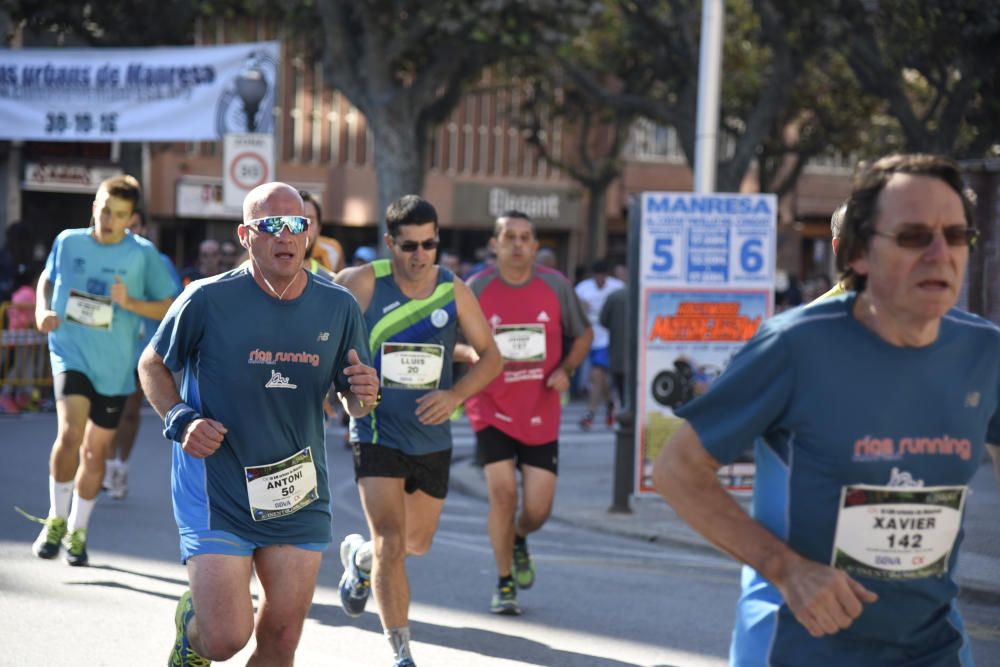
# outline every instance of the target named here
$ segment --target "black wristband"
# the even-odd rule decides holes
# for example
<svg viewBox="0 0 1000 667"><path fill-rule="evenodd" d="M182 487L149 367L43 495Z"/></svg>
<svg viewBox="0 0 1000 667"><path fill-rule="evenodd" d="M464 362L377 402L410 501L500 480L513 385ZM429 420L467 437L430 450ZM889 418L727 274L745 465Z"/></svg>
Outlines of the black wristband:
<svg viewBox="0 0 1000 667"><path fill-rule="evenodd" d="M171 408L164 419L164 427L163 434L166 439L179 442L186 428L195 420L201 418L201 415L187 404L180 402Z"/></svg>

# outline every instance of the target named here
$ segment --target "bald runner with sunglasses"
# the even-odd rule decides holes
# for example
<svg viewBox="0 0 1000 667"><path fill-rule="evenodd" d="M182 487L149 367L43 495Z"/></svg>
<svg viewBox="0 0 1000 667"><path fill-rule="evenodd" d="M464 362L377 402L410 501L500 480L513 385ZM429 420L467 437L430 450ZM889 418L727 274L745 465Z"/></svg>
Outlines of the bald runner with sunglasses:
<svg viewBox="0 0 1000 667"><path fill-rule="evenodd" d="M174 302L140 361L140 377L148 399L164 420L164 436L173 441L172 498L191 589L180 598L175 616L176 638L169 665L202 665L232 657L256 634L252 664L291 665L315 587L322 554L331 541L331 510L324 438L323 400L332 384L350 415L367 415L378 397L378 377L368 362L365 326L358 304L347 290L303 268L308 221L299 192L280 182L255 187L246 197L238 238L251 260L232 271L194 283ZM255 572L263 591L255 618L249 580ZM184 372L181 388L176 387L171 372Z"/></svg>
<svg viewBox="0 0 1000 667"><path fill-rule="evenodd" d="M340 545L344 573L340 583L341 601L348 616L360 616L372 587L396 667L412 666L408 627L409 589L404 558L425 554L431 546L448 488L452 447L450 416L459 404L482 389L501 371L502 359L478 303L469 288L450 271L435 264L438 245L438 217L433 205L414 194L393 202L386 211L388 232L383 239L391 257L341 271L335 280L351 290L363 310L368 332L369 353L381 377L382 400L370 415L350 420L356 477L371 536L367 541L359 534L348 535ZM453 352L459 327L478 359L459 381L452 383Z"/></svg>
<svg viewBox="0 0 1000 667"><path fill-rule="evenodd" d="M730 657L732 665L972 666L968 638L955 602L957 587L953 575L962 538L963 506L986 447L1000 443L1000 328L955 307L975 239L971 198L954 161L931 155L894 155L869 164L859 176L846 205L836 262L847 293L778 315L762 325L707 393L676 411L685 421L667 442L654 464L653 483L680 516L716 545L745 564ZM752 519L722 488L715 473L721 464L732 461L750 440L755 442L756 478Z"/></svg>

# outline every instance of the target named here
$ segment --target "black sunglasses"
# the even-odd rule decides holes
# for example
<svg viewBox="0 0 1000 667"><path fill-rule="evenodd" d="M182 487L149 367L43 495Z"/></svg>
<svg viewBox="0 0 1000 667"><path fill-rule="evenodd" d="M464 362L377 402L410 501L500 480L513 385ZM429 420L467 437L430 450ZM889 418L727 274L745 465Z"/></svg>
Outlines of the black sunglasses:
<svg viewBox="0 0 1000 667"><path fill-rule="evenodd" d="M419 242L410 240L396 243L397 247L403 252L407 253L411 253L416 251L418 247L422 247L424 250L429 251L435 250L439 245L439 240L435 238L436 239L429 239Z"/></svg>
<svg viewBox="0 0 1000 667"><path fill-rule="evenodd" d="M873 231L873 235L893 239L900 248L917 248L921 249L929 247L933 242L937 230L935 230L923 225L906 226L900 231L894 234L885 232ZM968 246L973 248L979 236L979 230L968 226L956 224L944 227L941 230L947 245L955 247Z"/></svg>

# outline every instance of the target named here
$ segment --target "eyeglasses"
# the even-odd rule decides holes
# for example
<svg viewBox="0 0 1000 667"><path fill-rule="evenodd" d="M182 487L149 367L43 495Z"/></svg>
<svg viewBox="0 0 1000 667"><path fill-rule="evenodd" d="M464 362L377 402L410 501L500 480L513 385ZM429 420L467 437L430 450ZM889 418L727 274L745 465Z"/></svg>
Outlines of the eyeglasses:
<svg viewBox="0 0 1000 667"><path fill-rule="evenodd" d="M306 230L310 223L308 218L301 216L269 216L244 222L243 226L251 227L262 233L267 233L275 235L279 234L283 228L287 227L290 233L295 234L299 234Z"/></svg>
<svg viewBox="0 0 1000 667"><path fill-rule="evenodd" d="M892 239L896 242L897 246L904 248L927 248L932 244L937 231L923 225L907 226L894 234L885 232L873 231L874 235ZM944 227L941 230L947 245L954 247L968 246L973 248L979 236L979 231L972 227L957 224Z"/></svg>
<svg viewBox="0 0 1000 667"><path fill-rule="evenodd" d="M436 239L429 239L419 242L410 240L396 243L397 247L404 253L413 253L420 247L427 251L434 251L439 245L439 240L435 238Z"/></svg>

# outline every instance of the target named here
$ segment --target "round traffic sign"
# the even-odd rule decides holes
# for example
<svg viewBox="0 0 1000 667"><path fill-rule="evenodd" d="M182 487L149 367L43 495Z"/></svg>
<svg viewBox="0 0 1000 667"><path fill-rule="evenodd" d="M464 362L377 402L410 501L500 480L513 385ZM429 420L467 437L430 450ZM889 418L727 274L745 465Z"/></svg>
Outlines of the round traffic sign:
<svg viewBox="0 0 1000 667"><path fill-rule="evenodd" d="M248 151L237 154L231 162L230 171L230 176L234 184L241 189L249 190L266 182L269 178L267 165L262 156L257 153Z"/></svg>

